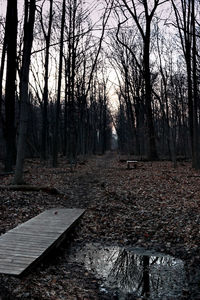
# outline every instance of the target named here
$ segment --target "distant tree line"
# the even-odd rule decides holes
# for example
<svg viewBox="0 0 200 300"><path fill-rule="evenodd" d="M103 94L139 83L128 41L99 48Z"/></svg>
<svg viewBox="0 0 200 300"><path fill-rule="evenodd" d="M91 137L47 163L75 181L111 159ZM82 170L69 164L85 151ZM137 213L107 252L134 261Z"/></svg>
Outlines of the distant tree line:
<svg viewBox="0 0 200 300"><path fill-rule="evenodd" d="M151 160L155 160L159 157L171 158L176 163L177 155L192 158L193 167L200 169L199 126L199 83L199 36L199 1L191 0L165 0L143 1L135 0L131 1L121 0L115 0L114 17L116 21L116 29L110 32L110 46L111 50L109 59L118 77L118 84L117 91L119 103L119 107L116 117L116 127L120 151L146 157Z"/></svg>
<svg viewBox="0 0 200 300"><path fill-rule="evenodd" d="M91 19L89 7L85 7L82 0L64 0L60 1L46 0L41 1L31 0L24 0L23 20L18 20L18 0L7 0L7 12L5 18L1 17L1 54L0 77L0 121L1 127L0 154L7 172L12 171L15 165L15 176L14 183L19 184L23 182L23 169L25 156L38 156L44 161L50 158L52 162L52 166L56 167L59 153L68 157L71 165L76 163L78 155L84 155L90 153L103 153L110 148L112 131L111 114L108 105L108 95L106 83L106 73L103 66L102 44L105 34L105 30L111 11L112 1L107 1L99 17L100 31L96 37Z"/></svg>

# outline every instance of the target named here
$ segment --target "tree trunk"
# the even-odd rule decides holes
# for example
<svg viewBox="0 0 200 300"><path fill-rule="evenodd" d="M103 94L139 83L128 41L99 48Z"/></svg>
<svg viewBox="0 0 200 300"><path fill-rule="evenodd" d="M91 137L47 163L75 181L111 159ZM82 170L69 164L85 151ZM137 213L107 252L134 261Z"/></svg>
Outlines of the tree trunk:
<svg viewBox="0 0 200 300"><path fill-rule="evenodd" d="M33 38L33 31L34 27L35 15L36 6L35 4L36 0L25 0L25 6L24 29L24 38L23 53L21 73L20 80L20 101L21 99L20 106L20 123L18 143L17 152L17 156L16 169L14 179L14 184L22 184L24 180L23 179L23 171L25 154L26 138L27 134L28 114L28 109L29 99L28 95L29 73L30 61L31 57L31 53Z"/></svg>
<svg viewBox="0 0 200 300"><path fill-rule="evenodd" d="M60 44L59 63L58 85L57 95L56 110L56 114L55 125L53 141L53 157L52 166L55 167L57 166L58 151L59 137L59 126L60 106L61 91L62 73L63 59L64 33L65 18L66 6L66 0L63 0L62 12L61 29Z"/></svg>
<svg viewBox="0 0 200 300"><path fill-rule="evenodd" d="M45 56L45 70L44 83L43 100L42 119L42 159L46 161L47 155L47 147L48 127L48 112L47 114L48 106L48 90L49 62L49 50L50 46L51 32L53 17L53 0L49 0L50 4L49 13L49 19L48 30L47 35L42 25L43 31L43 35L44 33L46 43ZM43 22L42 19L41 22Z"/></svg>
<svg viewBox="0 0 200 300"><path fill-rule="evenodd" d="M5 36L6 34L7 54L7 70L6 79L5 102L5 128L6 148L5 171L8 172L12 171L12 167L15 162L16 158L16 143L15 114L15 100L16 82L15 84L16 76L16 65L17 31L17 0L8 0L7 10L6 25L6 31Z"/></svg>
<svg viewBox="0 0 200 300"><path fill-rule="evenodd" d="M144 298L149 298L150 294L150 277L149 270L150 264L149 260L150 260L148 256L143 256L143 285L142 296L146 297Z"/></svg>
<svg viewBox="0 0 200 300"><path fill-rule="evenodd" d="M6 50L7 46L6 37L6 30L5 33L3 45L1 60L0 77L0 125L3 124L2 113L2 99L3 101L2 97L3 81L3 77L5 64Z"/></svg>
<svg viewBox="0 0 200 300"><path fill-rule="evenodd" d="M193 155L193 136L194 132L193 125L193 101L192 84L192 75L191 58L191 45L187 51L186 49L186 55L185 60L186 58L187 74L187 79L188 97L188 105L189 119L189 123L190 137L191 143L192 157Z"/></svg>
<svg viewBox="0 0 200 300"><path fill-rule="evenodd" d="M194 99L193 100L194 104L193 109L193 153L192 164L195 169L198 170L200 169L200 163L199 144L198 124L198 92L197 73L197 62L196 55L197 57L196 40L196 35L195 16L195 2L196 1L192 0L192 14L191 18L193 34L193 95Z"/></svg>
<svg viewBox="0 0 200 300"><path fill-rule="evenodd" d="M6 79L5 102L5 128L6 148L5 171L8 172L12 171L12 167L15 162L16 156L16 143L15 138L16 140L15 119L15 100L16 82L15 84L16 76L16 59L17 37L17 0L8 0L7 10L6 25L6 32L5 32L7 48L7 70Z"/></svg>
<svg viewBox="0 0 200 300"><path fill-rule="evenodd" d="M148 139L148 159L150 160L154 160L158 159L156 147L155 134L154 123L153 123L152 102L152 90L150 72L150 24L147 19L146 30L146 35L144 41L144 51L143 55L144 55L143 59L144 63L144 70L145 90L145 104L147 121Z"/></svg>

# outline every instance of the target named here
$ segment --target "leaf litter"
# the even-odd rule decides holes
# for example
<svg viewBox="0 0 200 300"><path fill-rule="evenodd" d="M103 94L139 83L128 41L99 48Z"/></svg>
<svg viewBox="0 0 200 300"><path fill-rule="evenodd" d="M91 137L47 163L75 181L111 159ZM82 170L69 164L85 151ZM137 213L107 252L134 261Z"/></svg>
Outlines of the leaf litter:
<svg viewBox="0 0 200 300"><path fill-rule="evenodd" d="M86 270L82 264L71 263L68 259L68 248L77 249L82 248L88 243L97 243L105 245L135 246L162 252L182 259L187 262L187 268L190 270L188 280L199 285L199 270L197 269L200 259L199 247L200 241L200 175L191 166L190 162L179 163L175 170L172 163L167 161L157 162L138 162L137 169L127 170L125 162L120 162L115 153L110 152L103 156L90 156L85 164L78 164L74 172L70 172L70 168L65 159L60 157L58 168L51 168L36 159L27 160L25 172L26 183L32 185L43 185L55 188L62 193L58 195L51 195L41 191L16 191L2 190L0 196L1 205L0 216L0 230L1 234L35 216L46 209L54 207L76 208L85 208L86 212L81 220L72 233L70 239L64 243L57 253L38 265L25 277L18 279L12 276L0 275L0 290L2 299L104 299L99 289L100 281L91 273ZM1 184L8 185L12 182L13 174L0 178ZM192 290L192 298L195 299L196 295Z"/></svg>

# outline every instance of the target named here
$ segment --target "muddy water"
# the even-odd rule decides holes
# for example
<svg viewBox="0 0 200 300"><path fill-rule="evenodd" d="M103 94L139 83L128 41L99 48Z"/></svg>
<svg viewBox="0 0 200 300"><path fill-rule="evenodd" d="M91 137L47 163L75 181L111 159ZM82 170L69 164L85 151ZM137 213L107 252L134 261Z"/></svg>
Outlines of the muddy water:
<svg viewBox="0 0 200 300"><path fill-rule="evenodd" d="M184 299L188 299L187 295L188 291L187 278L184 262L178 258L151 251L146 251L140 248L122 248L117 246L103 247L98 244L87 244L86 246L72 255L70 259L74 262L83 263L85 268L90 272L91 272L101 281L100 292L106 295L114 295L116 299L150 299Z"/></svg>

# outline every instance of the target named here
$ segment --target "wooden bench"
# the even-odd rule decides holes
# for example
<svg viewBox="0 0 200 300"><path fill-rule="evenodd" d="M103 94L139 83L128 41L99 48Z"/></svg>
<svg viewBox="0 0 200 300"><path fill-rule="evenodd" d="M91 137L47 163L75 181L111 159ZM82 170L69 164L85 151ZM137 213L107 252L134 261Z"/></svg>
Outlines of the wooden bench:
<svg viewBox="0 0 200 300"><path fill-rule="evenodd" d="M127 161L127 169L131 169L131 166L134 168L138 167L137 166L138 161Z"/></svg>
<svg viewBox="0 0 200 300"><path fill-rule="evenodd" d="M46 211L33 218L0 236L0 273L19 276L21 275L34 264L43 258L52 248L57 247L66 237L66 235L71 228L83 214L85 210L79 209L69 209L55 208Z"/></svg>

